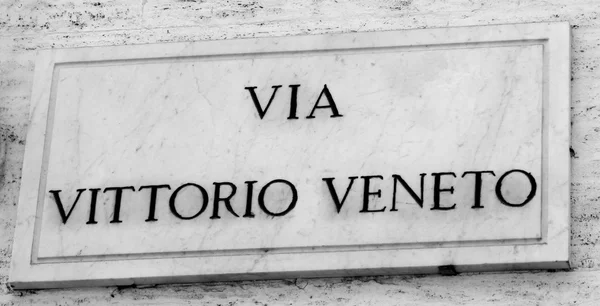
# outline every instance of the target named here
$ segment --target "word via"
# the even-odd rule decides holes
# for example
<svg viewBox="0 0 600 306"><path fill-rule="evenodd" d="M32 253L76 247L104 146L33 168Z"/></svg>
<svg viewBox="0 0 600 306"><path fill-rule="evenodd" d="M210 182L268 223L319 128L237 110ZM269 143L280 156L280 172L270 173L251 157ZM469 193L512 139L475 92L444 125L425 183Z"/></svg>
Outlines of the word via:
<svg viewBox="0 0 600 306"><path fill-rule="evenodd" d="M311 119L315 118L314 113L316 109L322 109L329 108L332 114L331 118L344 116L339 113L339 112L336 104L326 84L325 84L310 113L306 118ZM255 91L256 86L250 87L245 87L245 89L249 91L254 104L261 119L263 119L275 97L278 90L283 85L273 85L273 92L265 108L263 109ZM297 97L299 84L288 85L291 89L290 106L289 115L287 119L290 120L295 119L299 119L296 114L297 110ZM325 105L319 105L320 100L324 95L328 103Z"/></svg>

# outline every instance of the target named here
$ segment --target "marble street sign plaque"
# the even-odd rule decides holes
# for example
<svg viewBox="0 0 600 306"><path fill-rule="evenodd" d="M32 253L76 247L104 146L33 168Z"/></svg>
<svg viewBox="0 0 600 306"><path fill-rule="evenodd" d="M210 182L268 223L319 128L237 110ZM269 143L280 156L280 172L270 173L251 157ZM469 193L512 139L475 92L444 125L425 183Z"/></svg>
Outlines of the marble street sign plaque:
<svg viewBox="0 0 600 306"><path fill-rule="evenodd" d="M228 280L408 273L448 273L485 270L569 268L569 239L570 35L567 23L505 25L382 32L49 50L40 51L36 67L10 280L14 289Z"/></svg>

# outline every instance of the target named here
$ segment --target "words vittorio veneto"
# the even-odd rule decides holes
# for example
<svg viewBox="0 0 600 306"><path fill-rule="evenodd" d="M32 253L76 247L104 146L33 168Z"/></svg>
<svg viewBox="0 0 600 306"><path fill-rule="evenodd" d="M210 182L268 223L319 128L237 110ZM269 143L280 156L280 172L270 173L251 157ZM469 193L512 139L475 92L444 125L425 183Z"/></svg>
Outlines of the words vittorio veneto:
<svg viewBox="0 0 600 306"><path fill-rule="evenodd" d="M109 196L114 199L114 207L110 223L122 223L121 210L123 192L146 192L149 197L146 222L158 221L156 211L158 192L170 192L168 204L172 214L179 219L188 220L199 218L209 207L209 219L220 219L223 212L219 207L224 207L233 217L254 218L256 213L263 213L272 217L282 217L293 211L301 195L299 195L294 183L282 178L276 178L269 181L262 182L251 180L244 182L245 192L238 193L238 186L231 182L213 182L210 187L191 182L175 186L165 184L95 188L83 188L68 192L75 198L67 212L61 196L62 190L49 190L50 196L55 202L63 224L67 223L82 194L86 192L91 193L90 200L88 224L97 224L96 215L96 204L99 197ZM454 194L454 187L449 182L454 178L459 179L468 176L474 177L474 194L473 203L469 203L472 209L482 209L481 194L484 175L496 177L494 170L469 170L462 173L447 172L425 173L419 174L420 186L410 186L401 174L393 174L388 179L380 175L368 175L339 178L333 177L326 177L316 180L321 184L325 184L331 206L338 214L342 211L350 191L354 189L362 189L362 199L360 213L381 213L387 211L397 211L396 202L396 194L402 187L422 209L426 206L433 211L449 211L456 208L456 203L443 203L440 199L443 193ZM528 172L522 169L513 169L498 175L495 185L495 193L500 203L512 207L522 207L532 200L536 194L537 184L534 177ZM343 110L338 108L330 88L325 84L307 116L301 119L312 119L321 116L335 119L343 116ZM513 179L521 175L529 181L529 194L520 201L511 203L504 196L501 188L504 181ZM178 208L178 194L187 189L196 191L203 199L193 204L199 207L197 213L184 215ZM243 88L248 92L248 100L252 101L260 119L263 119L282 85L274 85L268 103L263 107L256 92L257 86ZM373 187L376 180L390 180L392 199L391 205L375 209L369 201L375 197L380 198L383 190ZM285 208L274 211L264 197L268 189L276 186L280 190L289 189ZM297 111L299 84L289 85L290 96L288 120L301 120ZM433 181L433 203L424 203L425 178L429 175ZM245 197L245 206L243 211L235 211L230 203L235 196ZM258 191L257 208L253 200L255 191Z"/></svg>

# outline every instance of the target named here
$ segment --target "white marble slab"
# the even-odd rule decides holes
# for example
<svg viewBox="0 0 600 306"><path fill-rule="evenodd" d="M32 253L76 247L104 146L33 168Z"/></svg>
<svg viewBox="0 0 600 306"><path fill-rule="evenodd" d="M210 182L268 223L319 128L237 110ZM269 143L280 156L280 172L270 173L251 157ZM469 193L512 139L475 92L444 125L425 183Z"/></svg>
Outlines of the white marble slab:
<svg viewBox="0 0 600 306"><path fill-rule="evenodd" d="M40 52L34 83L30 131L28 135L10 282L14 288L36 288L293 277L406 273L435 273L511 269L568 268L569 252L570 35L568 23L493 26L129 46L49 50Z"/></svg>

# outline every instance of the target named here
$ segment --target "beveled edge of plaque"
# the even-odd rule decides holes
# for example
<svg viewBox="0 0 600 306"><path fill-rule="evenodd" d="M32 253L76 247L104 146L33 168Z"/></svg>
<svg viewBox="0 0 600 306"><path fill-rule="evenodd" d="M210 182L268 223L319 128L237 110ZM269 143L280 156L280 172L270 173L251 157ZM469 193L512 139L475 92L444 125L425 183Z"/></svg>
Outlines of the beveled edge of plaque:
<svg viewBox="0 0 600 306"><path fill-rule="evenodd" d="M261 279L414 273L440 273L439 266L454 266L457 272L485 271L513 269L569 269L570 206L570 25L566 23L515 24L322 35L260 38L229 40L43 50L39 51L35 69L28 131L18 209L9 283L15 289L121 285L187 282ZM532 41L544 42L544 67L542 129L542 211L543 237L539 244L475 247L471 246L410 249L365 250L334 252L248 254L206 257L151 258L85 262L33 263L33 257L36 223L40 221L37 212L39 199L44 197L45 173L48 148L53 116L48 116L56 65L90 62L137 61L204 56L235 56L264 53L292 53L296 52L397 47L401 46L425 49L430 46L446 45L450 48L489 43L514 45L527 44Z"/></svg>

